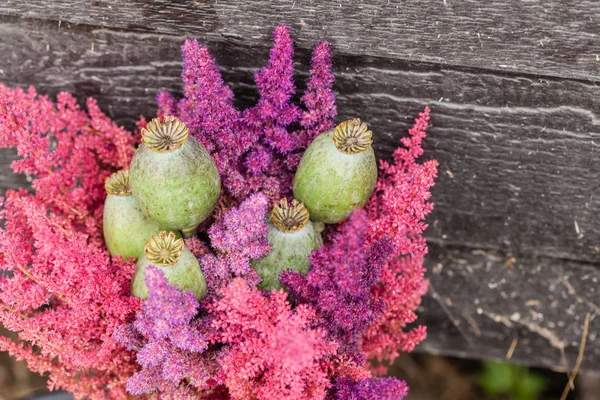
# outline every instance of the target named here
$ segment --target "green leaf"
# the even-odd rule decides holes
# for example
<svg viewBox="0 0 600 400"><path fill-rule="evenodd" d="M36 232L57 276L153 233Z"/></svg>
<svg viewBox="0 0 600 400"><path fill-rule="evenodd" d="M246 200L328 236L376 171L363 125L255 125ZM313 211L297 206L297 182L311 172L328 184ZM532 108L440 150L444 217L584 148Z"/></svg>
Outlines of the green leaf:
<svg viewBox="0 0 600 400"><path fill-rule="evenodd" d="M514 384L514 376L512 366L509 364L501 362L487 362L484 367L483 373L479 376L479 383L487 396L493 395L510 394L512 391Z"/></svg>
<svg viewBox="0 0 600 400"><path fill-rule="evenodd" d="M525 371L521 378L517 380L514 390L515 398L517 400L538 400L541 394L544 390L547 383L546 379L542 376L534 372L529 371Z"/></svg>

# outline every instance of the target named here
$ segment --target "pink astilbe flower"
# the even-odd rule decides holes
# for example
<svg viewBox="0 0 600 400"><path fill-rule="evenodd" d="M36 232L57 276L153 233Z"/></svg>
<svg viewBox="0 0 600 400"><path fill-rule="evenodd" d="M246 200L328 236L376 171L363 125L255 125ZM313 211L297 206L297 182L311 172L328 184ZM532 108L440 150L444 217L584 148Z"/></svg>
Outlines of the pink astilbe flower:
<svg viewBox="0 0 600 400"><path fill-rule="evenodd" d="M238 206L230 209L216 222L212 225L208 232L214 253L208 253L200 259L210 292L213 293L229 283L235 277L245 277L248 282L257 284L261 281L254 269L250 267L250 261L268 255L270 248L267 239L268 227L265 220L265 216L269 202L267 197L261 193L257 193L250 196Z"/></svg>
<svg viewBox="0 0 600 400"><path fill-rule="evenodd" d="M437 162L433 160L418 164L415 160L424 153L421 145L429 119L429 109L427 106L409 131L409 136L401 139L404 148L399 148L393 153L394 164L380 161L380 175L375 192L367 205L369 218L367 243L372 243L387 235L392 237L395 248L394 253L400 257L386 264L382 270L380 285L374 289L374 295L385 303L385 311L364 336L362 350L370 357L390 363L398 356L398 350L410 351L425 338L425 327L418 327L408 332L403 332L402 328L416 319L415 311L421 301L421 297L427 290L428 282L424 279L423 258L427 251L427 246L423 234L427 226L423 221L425 217L433 208L433 204L426 201L430 198L430 190L437 175Z"/></svg>
<svg viewBox="0 0 600 400"><path fill-rule="evenodd" d="M126 168L134 152L134 139L130 133L112 123L98 108L95 100L89 99L87 103L89 115L80 109L73 97L66 93L59 93L56 105L44 96L38 96L32 87L26 92L19 88L12 89L0 84L0 147L15 147L22 158L13 162L12 167L15 172L28 174L36 177L32 184L38 198L54 211L78 226L85 226L92 239L101 241L101 231L96 228L101 223L103 203L105 197L104 180L116 168Z"/></svg>
<svg viewBox="0 0 600 400"><path fill-rule="evenodd" d="M126 379L135 369L130 353L122 350L111 336L114 329L128 320L139 306L139 301L129 296L129 286L134 264L109 256L104 246L100 224L105 193L103 186L105 177L128 164L133 151L133 139L130 133L118 127L101 113L93 100L88 100L88 114L81 110L69 94L59 94L56 104L32 90L12 89L0 84L0 147L15 147L22 158L12 164L15 172L25 172L32 176L34 193L23 190L8 192L0 216L5 224L0 230L0 270L5 272L0 279L0 323L18 334L18 342L1 339L0 349L26 361L31 370L48 375L50 388L61 388L73 392L77 398L102 399L127 399L124 388Z"/></svg>
<svg viewBox="0 0 600 400"><path fill-rule="evenodd" d="M323 399L330 384L330 379L319 363L320 359L335 352L336 345L326 340L326 332L319 328L310 328L315 318L315 312L309 307L301 305L292 310L283 291L272 291L269 296L263 295L257 288L251 287L241 278L236 278L222 291L220 300L212 304L209 309L215 315L212 325L215 330L213 341L228 345L228 350L218 359L222 369L223 380L233 399L260 399L264 400L279 399L299 400L308 399Z"/></svg>
<svg viewBox="0 0 600 400"><path fill-rule="evenodd" d="M213 157L221 175L223 184L229 195L239 201L253 193L264 192L273 202L291 193L291 184L294 172L304 150L317 135L332 127L336 115L335 96L333 92L333 75L331 71L331 50L326 42L319 43L315 48L312 60L311 74L302 100L305 110L290 102L296 90L293 80L293 46L288 28L282 25L274 30L274 42L268 65L254 74L260 97L256 105L242 112L233 107L233 93L224 83L214 60L206 49L193 40L187 40L182 47L184 66L182 75L184 82L184 98L177 102L173 96L164 92L157 96L159 115L176 115L190 127L191 134L198 138L207 148Z"/></svg>
<svg viewBox="0 0 600 400"><path fill-rule="evenodd" d="M160 270L152 267L145 272L149 295L133 324L122 325L113 335L124 347L137 352L137 361L143 368L128 380L127 389L130 394L137 395L156 393L162 399L168 399L186 387L190 395L176 398L214 398L213 394L222 392L221 385L225 386L233 399L324 399L331 380L320 360L335 353L337 345L326 340L325 330L311 328L316 315L310 307L300 306L292 310L283 291L264 294L241 278L235 278L215 296L205 302L206 310L201 306L192 292L183 292L175 286L170 285ZM204 316L194 318L199 312Z"/></svg>

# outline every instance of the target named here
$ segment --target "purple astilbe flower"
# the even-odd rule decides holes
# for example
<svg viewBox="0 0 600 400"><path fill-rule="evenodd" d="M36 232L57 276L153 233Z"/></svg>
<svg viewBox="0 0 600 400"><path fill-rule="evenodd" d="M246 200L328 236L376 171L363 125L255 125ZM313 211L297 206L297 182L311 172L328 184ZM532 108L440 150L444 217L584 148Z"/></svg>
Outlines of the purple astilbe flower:
<svg viewBox="0 0 600 400"><path fill-rule="evenodd" d="M201 319L194 319L199 309L200 305L192 291L182 292L175 286L171 286L160 270L154 267L149 267L145 277L149 295L137 315L134 323L121 326L115 330L113 337L126 348L137 351L137 361L143 368L131 377L127 384L127 391L133 395L140 395L156 391L169 393L184 380L199 391L211 389L212 376L216 367L213 358L206 352L209 340L207 328L211 323Z"/></svg>
<svg viewBox="0 0 600 400"><path fill-rule="evenodd" d="M364 210L358 208L344 225L341 232L334 237L332 242L309 255L312 267L306 276L292 271L285 271L280 276L281 282L288 287L290 293L298 303L312 305L322 317L324 327L328 330L330 338L341 344L340 353L344 353L361 366L365 361L364 355L358 348L362 335L384 311L384 302L374 298L372 293L373 287L377 284L382 266L390 259L394 249L390 238L383 238L374 243L365 252L364 247L367 230L367 216Z"/></svg>
<svg viewBox="0 0 600 400"><path fill-rule="evenodd" d="M256 136L262 135L266 144L282 154L287 154L296 149L297 145L293 137L289 134L287 129L290 124L299 120L301 116L301 111L299 107L289 102L295 91L293 80L294 67L293 62L293 44L288 28L281 24L274 30L274 45L270 53L269 64L255 74L255 79L260 95L260 100L256 106L244 112L244 121L248 127L257 129Z"/></svg>
<svg viewBox="0 0 600 400"><path fill-rule="evenodd" d="M273 202L290 193L293 174L304 150L317 135L332 127L336 116L335 96L333 92L333 74L331 70L331 50L326 42L319 43L315 48L307 89L302 98L305 110L290 102L296 90L293 80L293 45L288 28L282 25L274 30L274 43L268 64L254 75L260 98L255 106L241 112L234 107L232 90L225 85L214 60L206 49L193 40L187 40L182 47L184 66L182 77L184 81L184 98L177 102L173 96L163 91L157 97L160 116L177 115L190 129L191 134L199 139L211 154L221 175L223 185L230 196L239 201L253 193L264 192Z"/></svg>
<svg viewBox="0 0 600 400"><path fill-rule="evenodd" d="M189 127L191 134L200 140L211 154L226 186L236 187L240 184L239 160L242 154L249 150L254 142L258 140L257 136L240 127L240 120L241 114L233 105L233 93L229 87L224 84L217 66L207 49L202 47L194 40L186 40L182 47L182 53L184 60L182 76L184 83L184 98L177 105L178 116ZM156 97L161 109L170 112L174 111L172 98L162 93Z"/></svg>
<svg viewBox="0 0 600 400"><path fill-rule="evenodd" d="M249 174L255 175L259 176L263 172L272 164L273 158L272 154L266 147L262 146L257 146L246 156L245 165Z"/></svg>
<svg viewBox="0 0 600 400"><path fill-rule="evenodd" d="M156 100L158 108L157 113L159 117L169 116L178 114L177 108L178 106L178 102L176 98L171 93L164 91L157 93Z"/></svg>
<svg viewBox="0 0 600 400"><path fill-rule="evenodd" d="M182 47L182 55L184 60L182 76L184 83L184 94L185 98L180 101L178 105L180 116L189 128L192 135L196 136L211 152L225 148L232 150L238 147L240 135L234 131L235 124L239 117L239 112L233 105L233 93L229 87L224 84L217 66L206 48L201 47L195 40L186 40Z"/></svg>
<svg viewBox="0 0 600 400"><path fill-rule="evenodd" d="M331 400L399 400L405 397L408 392L408 387L404 381L400 381L395 378L382 378L376 379L372 378L356 381L350 378L343 377L336 379L333 389L328 397Z"/></svg>
<svg viewBox="0 0 600 400"><path fill-rule="evenodd" d="M164 277L161 271L156 268L152 267L147 270L145 277L150 295L144 303L134 323L135 329L147 338L159 344L168 337L175 341L178 347L200 352L206 349L207 344L199 330L190 324L197 312L199 304L195 296L191 291L184 292L174 289ZM160 349L157 344L150 343L146 346L152 346L156 350ZM144 348L137 355L144 354Z"/></svg>
<svg viewBox="0 0 600 400"><path fill-rule="evenodd" d="M337 108L335 104L335 95L333 91L334 79L334 73L331 71L332 57L330 48L328 42L321 42L314 48L311 63L311 70L310 77L307 83L307 89L301 99L306 109L301 118L301 124L303 128L298 139L298 143L301 148L306 148L317 135L334 127L334 121L337 114Z"/></svg>
<svg viewBox="0 0 600 400"><path fill-rule="evenodd" d="M236 276L245 277L247 281L256 284L261 280L250 265L250 261L267 255L271 249L266 239L268 227L265 221L265 216L269 202L268 197L261 193L257 193L252 195L238 206L230 209L216 222L212 225L208 232L214 253L208 253L201 258L202 268L206 277L209 291L213 293L227 284Z"/></svg>

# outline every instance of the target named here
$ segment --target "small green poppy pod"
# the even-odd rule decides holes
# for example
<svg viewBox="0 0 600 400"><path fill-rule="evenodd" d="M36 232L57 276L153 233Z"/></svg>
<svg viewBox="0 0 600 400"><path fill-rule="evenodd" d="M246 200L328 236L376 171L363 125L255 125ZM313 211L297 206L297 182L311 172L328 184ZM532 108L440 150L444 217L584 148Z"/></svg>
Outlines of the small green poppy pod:
<svg viewBox="0 0 600 400"><path fill-rule="evenodd" d="M128 170L121 170L110 175L105 181L106 197L103 216L103 231L106 244L111 255L120 255L125 259L133 257L138 258L143 252L146 243L152 235L157 234L161 230L157 222L152 220L145 215L139 207L131 194Z"/></svg>
<svg viewBox="0 0 600 400"><path fill-rule="evenodd" d="M148 291L145 280L145 272L149 265L153 265L160 268L171 285L175 285L180 289L184 291L193 291L198 299L202 298L207 292L207 287L204 275L197 259L185 245L184 240L178 237L172 232L161 231L159 234L152 236L145 246L143 255L138 260L136 264L136 270L131 283L131 292L133 296L144 299L148 298Z"/></svg>
<svg viewBox="0 0 600 400"><path fill-rule="evenodd" d="M142 132L142 141L132 160L130 168L130 184L133 195L145 214L159 223L163 228L173 230L182 230L185 237L193 233L197 226L211 214L219 198L221 186L219 174L213 160L202 144L189 134L189 129L177 117L165 117L162 121L155 117Z"/></svg>
<svg viewBox="0 0 600 400"><path fill-rule="evenodd" d="M352 211L365 205L376 187L377 177L377 164L372 145L372 132L358 118L340 123L336 128L320 135L312 142L303 155L295 175L293 185L293 193L295 198L304 203L310 212L312 220L329 224L341 222L349 217Z"/></svg>
<svg viewBox="0 0 600 400"><path fill-rule="evenodd" d="M320 234L309 219L309 212L303 204L294 199L290 204L284 197L272 210L267 239L271 246L271 252L266 256L252 262L253 267L262 279L259 288L267 290L282 288L279 278L279 272L289 269L303 273L309 272L310 264L308 257L311 251L322 246L322 239Z"/></svg>

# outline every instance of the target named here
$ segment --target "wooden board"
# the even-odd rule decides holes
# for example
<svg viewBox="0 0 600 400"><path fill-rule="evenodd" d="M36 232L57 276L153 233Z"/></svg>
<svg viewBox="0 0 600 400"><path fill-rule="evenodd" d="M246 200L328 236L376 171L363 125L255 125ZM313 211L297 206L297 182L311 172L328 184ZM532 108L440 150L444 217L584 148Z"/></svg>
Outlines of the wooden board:
<svg viewBox="0 0 600 400"><path fill-rule="evenodd" d="M11 15L121 29L131 32L198 37L204 40L226 42L240 46L267 46L273 25L284 23L293 28L298 46L309 49L317 40L328 39L339 52L356 55L383 56L388 58L432 62L443 64L578 78L586 80L600 78L599 43L600 3L594 0L543 1L467 0L315 0L249 1L227 0L176 2L169 0L144 0L130 1L108 0L91 1L73 0L39 0L32 2L17 0L4 0L0 8L0 15Z"/></svg>
<svg viewBox="0 0 600 400"><path fill-rule="evenodd" d="M599 65L593 56L597 50L597 3L582 1L565 10L563 2L522 2L511 15L504 2L490 1L477 12L469 12L470 2L419 2L404 2L402 12L382 14L377 25L362 14L375 15L370 5L363 3L363 13L345 14L316 2L286 11L248 1L238 7L221 1L209 5L177 6L158 1L134 2L99 1L94 3L55 1L46 9L42 0L26 6L11 0L0 5L0 80L10 85L36 85L40 92L54 96L60 89L72 92L82 101L87 95L98 98L103 111L130 128L140 114L152 116L155 110L153 96L162 89L181 92L179 47L185 35L194 35L209 47L237 96L237 104L243 108L257 101L251 74L267 61L271 29L280 20L292 25L297 46L298 84L303 88L312 45L322 37L334 42L334 64L340 119L361 116L375 132L377 156L387 159L425 104L432 107L432 124L426 144L426 156L440 161L440 176L432 195L437 207L429 220L428 238L433 252L428 260L432 290L421 311L430 333L420 350L472 357L504 358L515 337L519 339L512 359L531 364L565 368L573 365L585 312L596 312L600 299L595 289L600 259L599 175L600 115ZM469 51L470 42L461 36L467 29L486 26L496 32L485 46ZM27 184L25 178L10 175L7 167L14 153L0 152L0 189ZM599 368L600 342L590 336L584 365L589 369ZM431 31L437 22L453 33L435 46ZM532 37L553 37L542 47L522 38L526 31ZM499 66L510 59L516 68ZM544 21L535 13L547 10ZM574 20L589 11L589 18ZM159 16L155 7L164 6ZM326 17L338 22L324 22Z"/></svg>
<svg viewBox="0 0 600 400"><path fill-rule="evenodd" d="M569 371L575 364L578 353L586 314L592 315L582 368L593 370L600 370L600 317L598 286L600 279L600 270L593 265L545 257L520 256L487 250L430 244L430 254L427 261L430 281L430 290L421 307L422 322L428 326L428 337L419 350L463 357L506 360L547 367L562 371Z"/></svg>

